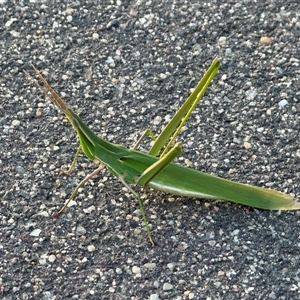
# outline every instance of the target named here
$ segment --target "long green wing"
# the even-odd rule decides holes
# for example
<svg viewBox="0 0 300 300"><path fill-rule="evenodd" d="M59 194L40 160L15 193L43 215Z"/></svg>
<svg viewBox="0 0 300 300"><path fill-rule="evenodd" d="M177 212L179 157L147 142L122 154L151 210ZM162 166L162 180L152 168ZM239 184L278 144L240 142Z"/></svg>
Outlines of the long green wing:
<svg viewBox="0 0 300 300"><path fill-rule="evenodd" d="M262 188L239 183L224 179L195 170L171 163L160 173L148 183L148 186L157 190L172 194L197 198L205 198L225 200L257 208L272 210L291 210L300 209L300 203L294 201L291 196L271 189ZM142 173L143 170L157 160L157 158L140 152L131 151L131 154L121 159L124 165L136 170L137 174Z"/></svg>

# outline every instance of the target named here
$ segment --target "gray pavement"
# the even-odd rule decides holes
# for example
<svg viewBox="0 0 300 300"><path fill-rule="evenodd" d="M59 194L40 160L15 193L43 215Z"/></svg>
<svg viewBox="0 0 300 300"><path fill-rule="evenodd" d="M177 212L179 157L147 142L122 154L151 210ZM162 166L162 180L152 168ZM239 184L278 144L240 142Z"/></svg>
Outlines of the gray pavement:
<svg viewBox="0 0 300 300"><path fill-rule="evenodd" d="M300 213L263 211L220 201L198 200L176 197L153 191L140 190L157 246L152 249L147 240L137 203L115 178L104 172L81 189L75 203L60 218L54 219L50 216L62 205L78 182L96 167L82 155L72 177L55 172L61 167L67 168L77 148L76 135L64 118L24 76L23 69L33 74L29 63L34 63L43 73L51 85L98 134L110 141L130 147L147 127L159 132L190 92L216 55L222 58L221 70L180 137L185 149L178 163L192 162L192 167L236 181L273 188L291 194L299 201L300 145L299 135L300 119L300 5L297 1L20 1L15 2L2 0L0 6L0 197L0 299L206 299L300 299ZM149 145L146 141L141 147L148 149Z"/></svg>

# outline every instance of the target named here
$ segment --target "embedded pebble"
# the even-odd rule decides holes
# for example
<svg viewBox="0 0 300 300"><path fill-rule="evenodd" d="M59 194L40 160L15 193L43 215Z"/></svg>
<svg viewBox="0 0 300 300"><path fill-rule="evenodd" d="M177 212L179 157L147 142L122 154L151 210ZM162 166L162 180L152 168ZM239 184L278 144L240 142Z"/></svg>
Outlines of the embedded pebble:
<svg viewBox="0 0 300 300"><path fill-rule="evenodd" d="M15 30L11 30L13 31L10 31L10 34L15 37L17 38L20 37L20 32Z"/></svg>
<svg viewBox="0 0 300 300"><path fill-rule="evenodd" d="M162 79L166 79L167 78L167 74L161 73L160 72L159 77Z"/></svg>
<svg viewBox="0 0 300 300"><path fill-rule="evenodd" d="M142 272L141 271L140 267L136 266L134 266L132 267L132 271L134 274L138 274Z"/></svg>
<svg viewBox="0 0 300 300"><path fill-rule="evenodd" d="M9 28L13 23L14 22L18 20L17 18L12 18L7 21L6 22L4 26L7 28Z"/></svg>
<svg viewBox="0 0 300 300"><path fill-rule="evenodd" d="M36 112L36 116L39 117L42 115L42 111L39 109L37 109Z"/></svg>
<svg viewBox="0 0 300 300"><path fill-rule="evenodd" d="M149 298L149 300L160 300L159 295L157 294L151 294Z"/></svg>
<svg viewBox="0 0 300 300"><path fill-rule="evenodd" d="M270 37L269 37L264 36L260 38L260 42L266 44L271 44L272 40Z"/></svg>
<svg viewBox="0 0 300 300"><path fill-rule="evenodd" d="M94 252L96 249L94 245L90 245L87 247L89 252Z"/></svg>
<svg viewBox="0 0 300 300"><path fill-rule="evenodd" d="M156 264L154 263L146 263L144 266L145 268L153 270L154 268L155 270Z"/></svg>
<svg viewBox="0 0 300 300"><path fill-rule="evenodd" d="M219 39L219 41L218 41L221 46L225 46L226 44L227 38L225 36L221 36Z"/></svg>
<svg viewBox="0 0 300 300"><path fill-rule="evenodd" d="M246 92L246 95L248 100L254 100L254 99L257 95L257 91L253 89L249 90ZM254 104L251 105L255 106L255 102Z"/></svg>
<svg viewBox="0 0 300 300"><path fill-rule="evenodd" d="M53 254L48 257L49 262L51 262L51 263L55 261L56 260L56 256Z"/></svg>
<svg viewBox="0 0 300 300"><path fill-rule="evenodd" d="M225 56L227 57L232 55L232 51L231 48L226 48L225 52Z"/></svg>
<svg viewBox="0 0 300 300"><path fill-rule="evenodd" d="M10 218L7 222L8 224L12 224L16 222L15 221L13 218Z"/></svg>
<svg viewBox="0 0 300 300"><path fill-rule="evenodd" d="M24 226L26 230L32 229L30 228L33 227L36 225L36 222L28 221L30 222L27 222Z"/></svg>
<svg viewBox="0 0 300 300"><path fill-rule="evenodd" d="M90 214L92 212L96 209L94 205L93 205L85 209L82 210L87 214Z"/></svg>
<svg viewBox="0 0 300 300"><path fill-rule="evenodd" d="M154 119L153 123L155 124L153 125L159 125L161 123L162 119L162 117L158 116L157 115Z"/></svg>
<svg viewBox="0 0 300 300"><path fill-rule="evenodd" d="M287 105L288 103L288 101L284 99L285 100L281 100L278 104L279 107L283 107Z"/></svg>
<svg viewBox="0 0 300 300"><path fill-rule="evenodd" d="M81 226L78 226L76 229L76 234L80 235L84 235L86 232L85 228Z"/></svg>
<svg viewBox="0 0 300 300"><path fill-rule="evenodd" d="M238 234L240 230L238 229L236 229L230 234L234 236L238 235Z"/></svg>
<svg viewBox="0 0 300 300"><path fill-rule="evenodd" d="M70 207L78 205L77 204L77 202L73 200L72 200L68 203L67 207Z"/></svg>
<svg viewBox="0 0 300 300"><path fill-rule="evenodd" d="M106 62L108 64L113 64L114 63L114 59L111 57L107 57Z"/></svg>
<svg viewBox="0 0 300 300"><path fill-rule="evenodd" d="M173 289L173 285L169 283L164 283L163 286L163 290L165 291L172 290Z"/></svg>
<svg viewBox="0 0 300 300"><path fill-rule="evenodd" d="M93 33L92 37L94 41L95 40L98 40L99 38L99 34L97 33Z"/></svg>
<svg viewBox="0 0 300 300"><path fill-rule="evenodd" d="M34 229L30 234L30 236L37 237L39 236L42 230L40 229Z"/></svg>
<svg viewBox="0 0 300 300"><path fill-rule="evenodd" d="M121 268L116 268L116 273L120 275L121 274L123 273Z"/></svg>
<svg viewBox="0 0 300 300"><path fill-rule="evenodd" d="M46 254L42 254L39 260L39 262L42 266L43 265L47 264L48 255Z"/></svg>
<svg viewBox="0 0 300 300"><path fill-rule="evenodd" d="M251 143L247 142L244 142L244 147L245 149L249 149L253 147L252 146Z"/></svg>
<svg viewBox="0 0 300 300"><path fill-rule="evenodd" d="M48 217L49 217L49 213L46 211L42 211L38 213L39 216Z"/></svg>
<svg viewBox="0 0 300 300"><path fill-rule="evenodd" d="M18 120L13 120L11 124L12 124L12 126L16 127L20 125L20 121Z"/></svg>
<svg viewBox="0 0 300 300"><path fill-rule="evenodd" d="M68 7L65 12L67 16L68 15L71 15L74 11L74 9L69 7Z"/></svg>
<svg viewBox="0 0 300 300"><path fill-rule="evenodd" d="M190 291L186 291L183 293L185 294L183 295L189 299L194 299L194 293L193 293Z"/></svg>
<svg viewBox="0 0 300 300"><path fill-rule="evenodd" d="M43 294L43 300L50 300L54 299L54 297L53 293L49 291L45 291Z"/></svg>
<svg viewBox="0 0 300 300"><path fill-rule="evenodd" d="M183 295L186 297L188 297L190 293L190 291L186 290L188 291L184 291Z"/></svg>
<svg viewBox="0 0 300 300"><path fill-rule="evenodd" d="M168 263L167 266L172 272L175 266L175 263Z"/></svg>
<svg viewBox="0 0 300 300"><path fill-rule="evenodd" d="M213 247L214 246L216 245L216 241L215 240L212 240L208 241L208 244Z"/></svg>
<svg viewBox="0 0 300 300"><path fill-rule="evenodd" d="M25 169L23 167L19 166L16 167L16 172L21 173L19 174L24 174L25 173Z"/></svg>

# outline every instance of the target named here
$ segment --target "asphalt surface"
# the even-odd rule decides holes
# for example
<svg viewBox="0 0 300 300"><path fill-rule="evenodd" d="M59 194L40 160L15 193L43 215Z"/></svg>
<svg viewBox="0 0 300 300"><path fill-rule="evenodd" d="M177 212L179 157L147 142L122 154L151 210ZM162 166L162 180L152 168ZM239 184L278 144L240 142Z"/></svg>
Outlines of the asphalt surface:
<svg viewBox="0 0 300 300"><path fill-rule="evenodd" d="M205 97L196 110L179 139L183 142L184 151L178 163L185 164L190 162L192 167L236 181L273 188L290 194L300 201L299 167L300 87L300 5L297 1L97 1L1 1L0 6L0 192L0 258L0 299L6 299L239 299L300 299L300 213L263 211L220 201L198 200L176 197L153 191L140 190L157 246L152 248L147 240L137 203L115 178L104 172L81 189L75 203L60 217L55 219L50 216L60 208L78 182L96 167L82 155L72 177L55 172L61 167L67 170L78 145L74 131L65 119L25 77L23 69L33 74L30 63L35 64L55 89L92 129L107 140L130 147L145 129L151 127L157 134L188 95L216 55L222 58L221 69ZM149 145L147 140L141 147L148 149Z"/></svg>

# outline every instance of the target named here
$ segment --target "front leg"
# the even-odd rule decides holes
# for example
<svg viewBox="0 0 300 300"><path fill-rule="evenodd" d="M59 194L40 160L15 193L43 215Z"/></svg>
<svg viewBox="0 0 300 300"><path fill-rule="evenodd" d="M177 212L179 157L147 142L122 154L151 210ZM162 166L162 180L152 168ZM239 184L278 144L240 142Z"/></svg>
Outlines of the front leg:
<svg viewBox="0 0 300 300"><path fill-rule="evenodd" d="M67 171L60 169L55 172L57 172L62 173L68 175L70 175L73 170L78 159L78 157L81 151L81 146L79 146L75 154L74 159L73 159L70 167Z"/></svg>
<svg viewBox="0 0 300 300"><path fill-rule="evenodd" d="M51 216L56 217L63 213L64 211L67 207L70 202L76 195L80 187L81 187L88 181L102 170L105 166L102 162L97 169L92 172L92 173L87 175L77 186L72 193L70 197L59 211L52 214L54 215Z"/></svg>
<svg viewBox="0 0 300 300"><path fill-rule="evenodd" d="M139 139L138 140L133 146L132 149L134 149L134 150L140 145L143 140L149 136L150 136L150 137L154 142L156 139L156 138L151 129L146 129Z"/></svg>

